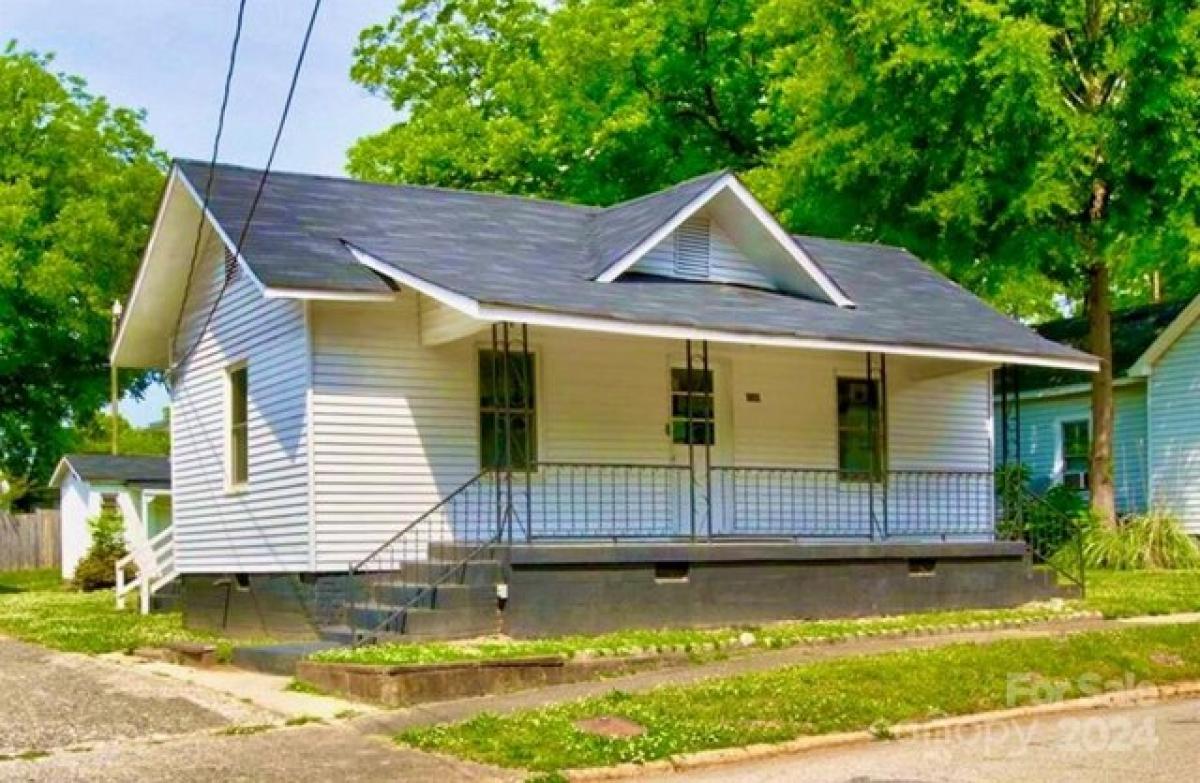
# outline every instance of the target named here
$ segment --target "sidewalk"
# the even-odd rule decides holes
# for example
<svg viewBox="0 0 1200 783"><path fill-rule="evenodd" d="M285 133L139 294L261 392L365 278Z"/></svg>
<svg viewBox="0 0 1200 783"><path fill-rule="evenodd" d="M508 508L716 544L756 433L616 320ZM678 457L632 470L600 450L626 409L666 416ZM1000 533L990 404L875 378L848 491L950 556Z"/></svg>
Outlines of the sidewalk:
<svg viewBox="0 0 1200 783"><path fill-rule="evenodd" d="M1052 621L1015 628L963 631L897 638L866 638L821 645L802 645L782 650L747 653L712 663L643 672L604 680L565 684L520 692L426 704L359 717L350 723L362 733L391 735L411 728L466 720L484 712L502 714L600 695L616 690L632 693L644 692L660 686L686 684L708 679L765 671L824 660L899 651L929 649L961 643L985 644L1001 640L1043 638L1088 632L1119 630L1150 622L1159 624L1200 622L1200 613L1114 620L1092 619Z"/></svg>

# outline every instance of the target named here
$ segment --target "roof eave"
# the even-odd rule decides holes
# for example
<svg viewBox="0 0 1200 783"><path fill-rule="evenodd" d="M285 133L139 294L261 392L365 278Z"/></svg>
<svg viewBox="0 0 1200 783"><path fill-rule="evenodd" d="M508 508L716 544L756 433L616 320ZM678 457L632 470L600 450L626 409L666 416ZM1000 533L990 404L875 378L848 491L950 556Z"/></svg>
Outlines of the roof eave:
<svg viewBox="0 0 1200 783"><path fill-rule="evenodd" d="M754 332L616 319L477 299L428 280L373 255L368 251L345 240L346 247L367 267L472 318L487 322L507 321L551 327L673 339L691 339L815 350L865 351L988 363L1007 363L1095 372L1099 370L1099 359L1078 351L1071 351L1069 355L1033 354L958 347L830 339L764 332Z"/></svg>

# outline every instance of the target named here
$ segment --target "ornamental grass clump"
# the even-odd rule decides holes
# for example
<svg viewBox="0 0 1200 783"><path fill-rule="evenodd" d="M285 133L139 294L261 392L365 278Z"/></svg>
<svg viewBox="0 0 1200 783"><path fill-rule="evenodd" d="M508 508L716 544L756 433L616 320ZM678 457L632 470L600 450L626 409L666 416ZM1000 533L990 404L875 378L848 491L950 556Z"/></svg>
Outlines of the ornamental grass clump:
<svg viewBox="0 0 1200 783"><path fill-rule="evenodd" d="M1188 535L1174 516L1162 510L1154 510L1147 514L1134 516L1122 521L1115 527L1092 525L1086 534L1084 544L1084 557L1088 567L1121 570L1160 569L1200 569L1200 551L1195 540Z"/></svg>

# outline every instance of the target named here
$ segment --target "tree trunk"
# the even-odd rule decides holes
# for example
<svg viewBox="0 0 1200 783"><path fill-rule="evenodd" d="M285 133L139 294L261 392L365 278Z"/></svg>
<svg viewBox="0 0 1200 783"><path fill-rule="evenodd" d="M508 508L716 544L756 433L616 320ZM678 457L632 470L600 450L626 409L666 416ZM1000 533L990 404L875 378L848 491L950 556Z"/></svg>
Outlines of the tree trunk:
<svg viewBox="0 0 1200 783"><path fill-rule="evenodd" d="M1106 526L1112 527L1116 525L1115 494L1113 480L1113 449L1112 445L1114 414L1110 291L1109 286L1109 271L1105 262L1097 260L1088 269L1087 313L1089 326L1089 350L1100 359L1100 370L1093 378L1091 403L1092 411L1092 430L1089 469L1091 508L1096 517Z"/></svg>

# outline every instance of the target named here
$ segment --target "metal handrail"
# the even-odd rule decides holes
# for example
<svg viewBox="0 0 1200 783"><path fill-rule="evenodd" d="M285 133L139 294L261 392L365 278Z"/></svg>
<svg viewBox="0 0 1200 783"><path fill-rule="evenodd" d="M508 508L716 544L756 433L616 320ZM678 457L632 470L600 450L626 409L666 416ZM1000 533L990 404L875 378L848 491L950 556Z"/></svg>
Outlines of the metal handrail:
<svg viewBox="0 0 1200 783"><path fill-rule="evenodd" d="M361 571L366 564L375 559L381 554L392 546L410 531L441 510L458 496L466 491L491 471L485 470L480 472L436 503L407 525L380 545L360 561L351 565L349 570L351 574Z"/></svg>
<svg viewBox="0 0 1200 783"><path fill-rule="evenodd" d="M1069 540L1061 547L1053 553L1046 552L1025 528L1025 520L1020 518L1022 540L1032 555L1080 589L1080 595L1086 598L1086 561L1083 549L1084 543L1084 527L1080 519L1066 513L1047 502L1045 498L1022 485L1016 488L1019 499L1033 502L1041 509L1057 518L1071 534ZM1074 565L1079 572L1074 573L1063 564L1056 556L1070 546L1074 555Z"/></svg>

